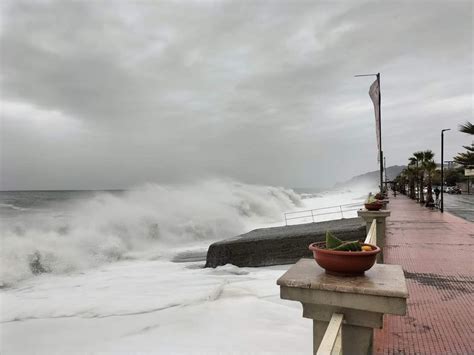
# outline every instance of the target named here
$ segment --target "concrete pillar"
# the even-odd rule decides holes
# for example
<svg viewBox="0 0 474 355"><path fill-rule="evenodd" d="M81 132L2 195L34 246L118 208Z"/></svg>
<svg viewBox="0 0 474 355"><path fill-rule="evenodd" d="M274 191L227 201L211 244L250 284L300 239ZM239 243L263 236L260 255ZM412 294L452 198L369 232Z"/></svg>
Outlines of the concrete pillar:
<svg viewBox="0 0 474 355"><path fill-rule="evenodd" d="M405 315L408 293L402 268L398 265L388 265L376 264L362 276L348 277L340 277L326 274L324 269L320 268L313 259L302 259L278 279L277 283L280 287L281 298L301 302L303 306L303 317L313 319L313 353L316 354L333 313L339 313L344 315L342 327L342 354L371 354L373 349L373 328L383 328L383 314L390 314Z"/></svg>
<svg viewBox="0 0 474 355"><path fill-rule="evenodd" d="M375 219L377 224L376 231L377 246L379 246L383 251L377 255L377 263L383 263L383 255L386 237L386 218L390 216L391 213L390 210L368 211L370 210L358 210L357 213L359 217L363 218L366 223L366 232L368 233L371 226L373 220Z"/></svg>
<svg viewBox="0 0 474 355"><path fill-rule="evenodd" d="M384 204L383 205L382 210L386 210L387 208L387 206L390 201L388 199L384 199L380 201Z"/></svg>

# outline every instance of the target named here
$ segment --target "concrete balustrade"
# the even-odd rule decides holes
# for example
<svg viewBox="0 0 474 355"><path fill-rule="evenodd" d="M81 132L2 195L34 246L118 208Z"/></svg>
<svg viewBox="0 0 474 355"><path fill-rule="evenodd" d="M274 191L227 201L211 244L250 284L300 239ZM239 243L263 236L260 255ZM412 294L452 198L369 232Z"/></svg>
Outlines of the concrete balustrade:
<svg viewBox="0 0 474 355"><path fill-rule="evenodd" d="M313 319L313 353L316 355L332 317L334 313L343 315L342 334L342 354L372 354L373 328L383 328L383 314L405 315L408 293L402 268L397 265L384 265L376 264L362 276L348 277L341 277L326 274L324 269L320 268L313 259L301 259L282 276L278 279L277 283L280 287L281 298L301 302L303 306L303 317Z"/></svg>
<svg viewBox="0 0 474 355"><path fill-rule="evenodd" d="M377 244L383 251L377 255L377 263L383 263L383 253L385 244L386 234L386 218L390 216L390 210L368 211L370 210L363 210L358 210L357 213L359 217L363 218L366 224L366 229L367 233L369 232L372 222L375 218L376 222L376 236Z"/></svg>

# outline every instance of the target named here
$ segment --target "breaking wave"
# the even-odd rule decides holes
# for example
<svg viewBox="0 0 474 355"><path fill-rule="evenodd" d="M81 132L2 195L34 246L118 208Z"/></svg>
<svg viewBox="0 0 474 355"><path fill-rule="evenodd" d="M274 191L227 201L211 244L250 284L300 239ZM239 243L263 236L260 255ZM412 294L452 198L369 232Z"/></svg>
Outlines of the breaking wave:
<svg viewBox="0 0 474 355"><path fill-rule="evenodd" d="M66 273L124 259L151 259L171 257L171 249L184 246L207 246L210 242L237 235L257 226L281 221L283 212L302 206L301 196L291 190L279 187L251 185L228 180L215 179L187 185L165 185L149 184L118 194L102 192L80 201L71 201L67 204L60 204L47 215L27 215L2 223L2 236L0 284L6 286L40 273Z"/></svg>
<svg viewBox="0 0 474 355"><path fill-rule="evenodd" d="M5 203L0 203L0 209L9 209L17 211L25 211L29 209L21 207L20 207L13 204Z"/></svg>

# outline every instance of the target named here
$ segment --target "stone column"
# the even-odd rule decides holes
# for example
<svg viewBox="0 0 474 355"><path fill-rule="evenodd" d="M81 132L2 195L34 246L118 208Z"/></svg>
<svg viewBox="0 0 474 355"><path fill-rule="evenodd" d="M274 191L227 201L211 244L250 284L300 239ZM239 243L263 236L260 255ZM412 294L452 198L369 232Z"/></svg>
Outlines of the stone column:
<svg viewBox="0 0 474 355"><path fill-rule="evenodd" d="M383 263L383 255L385 243L386 235L386 218L390 216L391 212L388 210L371 211L363 209L364 210L358 210L357 213L359 217L363 218L366 223L366 232L368 233L371 226L373 220L375 219L377 224L376 230L377 246L379 246L383 251L377 255L377 263Z"/></svg>
<svg viewBox="0 0 474 355"><path fill-rule="evenodd" d="M384 199L380 201L384 204L383 205L382 209L385 210L387 209L387 206L390 201L388 199Z"/></svg>
<svg viewBox="0 0 474 355"><path fill-rule="evenodd" d="M364 355L373 353L373 328L383 328L383 314L390 314L405 315L408 293L402 268L398 265L388 265L376 264L362 276L348 277L340 277L326 274L324 270L318 266L313 259L302 259L278 279L277 283L280 287L281 298L301 302L303 306L303 317L313 319L313 353L316 354L333 313L343 314L342 337L342 354Z"/></svg>

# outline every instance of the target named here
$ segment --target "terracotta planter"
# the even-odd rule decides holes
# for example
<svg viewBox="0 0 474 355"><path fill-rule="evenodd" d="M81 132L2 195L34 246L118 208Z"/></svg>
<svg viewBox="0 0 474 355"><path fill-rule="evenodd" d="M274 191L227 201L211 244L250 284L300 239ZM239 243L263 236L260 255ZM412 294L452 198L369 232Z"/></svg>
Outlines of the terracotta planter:
<svg viewBox="0 0 474 355"><path fill-rule="evenodd" d="M364 206L365 208L370 211L376 211L380 210L383 206L383 203L381 202L372 202L374 203L366 204L368 203L364 204Z"/></svg>
<svg viewBox="0 0 474 355"><path fill-rule="evenodd" d="M371 268L374 264L376 260L376 255L382 250L378 247L370 244L362 243L362 245L367 245L372 247L372 251L337 251L325 249L325 242L319 242L317 243L313 243L308 247L313 253L314 258L319 265L326 270L326 273L341 276L350 276L363 275L365 271Z"/></svg>

